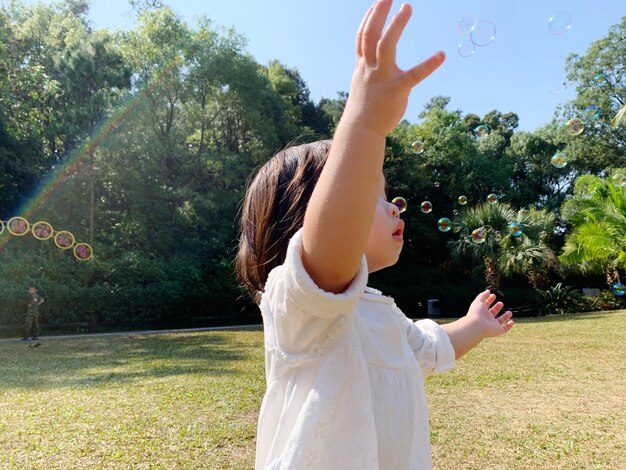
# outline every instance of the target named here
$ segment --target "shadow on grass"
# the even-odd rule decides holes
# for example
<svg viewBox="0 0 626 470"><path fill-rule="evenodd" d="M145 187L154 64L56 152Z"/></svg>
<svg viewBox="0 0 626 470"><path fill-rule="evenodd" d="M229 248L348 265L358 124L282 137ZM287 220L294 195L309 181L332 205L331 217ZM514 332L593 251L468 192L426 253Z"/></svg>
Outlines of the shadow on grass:
<svg viewBox="0 0 626 470"><path fill-rule="evenodd" d="M226 334L212 334L124 336L116 337L45 341L39 347L33 348L31 343L16 343L0 345L0 392L18 388L33 388L40 389L64 387L88 387L114 383L125 384L163 377L191 374L217 377L236 373L241 362L262 349L262 339L252 342L241 342Z"/></svg>

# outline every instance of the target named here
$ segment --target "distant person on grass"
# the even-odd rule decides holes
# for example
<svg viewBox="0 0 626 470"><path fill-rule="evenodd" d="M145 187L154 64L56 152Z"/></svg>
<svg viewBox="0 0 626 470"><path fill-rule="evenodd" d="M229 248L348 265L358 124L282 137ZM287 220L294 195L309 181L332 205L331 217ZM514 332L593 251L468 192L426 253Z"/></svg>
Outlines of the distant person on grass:
<svg viewBox="0 0 626 470"><path fill-rule="evenodd" d="M385 138L403 116L411 89L440 66L445 57L441 51L408 71L399 70L395 58L396 45L411 14L411 7L405 4L383 29L393 0L379 0L368 10L357 33L357 62L345 110L333 139L284 149L273 157L257 173L248 188L243 207L236 265L240 281L256 295L264 320L267 389L260 411L257 434L256 469L315 469L406 470L431 468L428 410L424 382L425 375L446 370L485 337L502 335L513 327L510 310L501 314L503 307L488 290L477 295L465 317L441 326L431 320L412 321L406 317L390 298L367 286L368 274L397 263L403 244L404 224L395 205L387 201L383 171Z"/></svg>
<svg viewBox="0 0 626 470"><path fill-rule="evenodd" d="M30 296L28 301L24 327L24 336L21 340L25 341L30 339L33 340L38 340L40 331L39 320L39 314L38 307L45 301L37 292L37 288L31 285L28 290Z"/></svg>

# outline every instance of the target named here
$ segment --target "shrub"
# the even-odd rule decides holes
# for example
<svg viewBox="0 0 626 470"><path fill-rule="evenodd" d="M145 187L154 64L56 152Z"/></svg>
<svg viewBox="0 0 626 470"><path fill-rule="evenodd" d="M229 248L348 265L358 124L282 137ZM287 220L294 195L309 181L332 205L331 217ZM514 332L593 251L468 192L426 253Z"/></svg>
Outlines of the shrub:
<svg viewBox="0 0 626 470"><path fill-rule="evenodd" d="M599 296L590 299L591 304L595 309L600 310L613 310L625 308L626 303L626 299L619 297L615 296L610 290L602 290Z"/></svg>
<svg viewBox="0 0 626 470"><path fill-rule="evenodd" d="M536 294L539 305L546 314L560 314L575 313L583 311L590 310L591 306L589 301L580 290L570 286L563 286L561 282L546 289L536 289Z"/></svg>

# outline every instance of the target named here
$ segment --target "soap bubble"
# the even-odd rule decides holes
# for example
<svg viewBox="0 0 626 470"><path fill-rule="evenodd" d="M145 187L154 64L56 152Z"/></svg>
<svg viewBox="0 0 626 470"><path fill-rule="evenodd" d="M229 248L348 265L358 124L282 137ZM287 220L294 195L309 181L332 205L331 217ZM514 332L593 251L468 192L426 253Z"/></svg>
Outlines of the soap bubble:
<svg viewBox="0 0 626 470"><path fill-rule="evenodd" d="M456 20L456 29L458 33L462 35L466 35L470 33L474 28L476 24L476 18L472 15L466 14Z"/></svg>
<svg viewBox="0 0 626 470"><path fill-rule="evenodd" d="M495 204L498 202L498 198L496 194L492 193L487 196L487 202L490 204Z"/></svg>
<svg viewBox="0 0 626 470"><path fill-rule="evenodd" d="M461 205L466 205L468 201L468 198L464 195L462 195L458 197L458 203Z"/></svg>
<svg viewBox="0 0 626 470"><path fill-rule="evenodd" d="M472 41L466 40L463 41L458 44L458 52L461 57L467 58L472 56L475 52L475 45Z"/></svg>
<svg viewBox="0 0 626 470"><path fill-rule="evenodd" d="M567 130L570 135L577 135L581 134L584 130L585 126L582 120L578 118L574 118L567 121L566 126Z"/></svg>
<svg viewBox="0 0 626 470"><path fill-rule="evenodd" d="M476 23L474 27L470 33L471 42L477 46L482 47L486 46L495 40L496 34L496 25L492 22L488 20L481 20Z"/></svg>
<svg viewBox="0 0 626 470"><path fill-rule="evenodd" d="M408 205L406 200L402 197L394 197L391 202L398 208L400 214L406 211Z"/></svg>
<svg viewBox="0 0 626 470"><path fill-rule="evenodd" d="M453 215L456 216L458 216L460 212L456 209L453 210Z"/></svg>
<svg viewBox="0 0 626 470"><path fill-rule="evenodd" d="M614 174L612 178L612 182L615 186L622 187L626 185L626 175L619 173L621 174Z"/></svg>
<svg viewBox="0 0 626 470"><path fill-rule="evenodd" d="M418 139L411 144L413 151L417 154L419 154L423 153L424 149L424 143Z"/></svg>
<svg viewBox="0 0 626 470"><path fill-rule="evenodd" d="M487 237L487 231L485 228L481 227L472 231L471 236L472 240L476 243L484 243Z"/></svg>
<svg viewBox="0 0 626 470"><path fill-rule="evenodd" d="M572 15L568 12L564 11L559 11L550 17L548 21L548 30L551 34L560 36L565 34L572 29L572 25L573 19Z"/></svg>
<svg viewBox="0 0 626 470"><path fill-rule="evenodd" d="M556 168L563 168L568 165L569 158L567 154L563 152L560 152L555 154L555 155L551 157L551 164Z"/></svg>
<svg viewBox="0 0 626 470"><path fill-rule="evenodd" d="M434 181L434 187L438 188L439 186L440 188L440 182L436 181L435 183Z"/></svg>
<svg viewBox="0 0 626 470"><path fill-rule="evenodd" d="M551 95L556 95L560 94L561 90L561 87L557 85L553 85L549 87L549 90L548 90Z"/></svg>
<svg viewBox="0 0 626 470"><path fill-rule="evenodd" d="M523 231L523 226L520 222L514 221L510 223L509 222L508 228L509 226L509 231L511 235L517 237L522 235Z"/></svg>
<svg viewBox="0 0 626 470"><path fill-rule="evenodd" d="M589 105L584 111L585 117L588 119L596 119L600 117L601 113L601 111L598 106L593 105Z"/></svg>
<svg viewBox="0 0 626 470"><path fill-rule="evenodd" d="M442 232L447 232L451 229L452 225L450 219L446 218L442 218L438 220L438 229Z"/></svg>
<svg viewBox="0 0 626 470"><path fill-rule="evenodd" d="M619 282L612 284L611 289L613 294L620 297L625 295L626 293L626 286L620 282Z"/></svg>
<svg viewBox="0 0 626 470"><path fill-rule="evenodd" d="M423 201L420 206L422 212L425 213L430 213L432 210L432 203L429 201Z"/></svg>
<svg viewBox="0 0 626 470"><path fill-rule="evenodd" d="M609 82L608 77L605 73L600 73L595 76L593 80L596 85L600 87L608 86Z"/></svg>
<svg viewBox="0 0 626 470"><path fill-rule="evenodd" d="M477 139L481 139L489 134L491 130L489 126L484 124L476 127L473 131Z"/></svg>
<svg viewBox="0 0 626 470"><path fill-rule="evenodd" d="M494 239L496 242L500 242L502 237L500 231L496 230L494 233Z"/></svg>

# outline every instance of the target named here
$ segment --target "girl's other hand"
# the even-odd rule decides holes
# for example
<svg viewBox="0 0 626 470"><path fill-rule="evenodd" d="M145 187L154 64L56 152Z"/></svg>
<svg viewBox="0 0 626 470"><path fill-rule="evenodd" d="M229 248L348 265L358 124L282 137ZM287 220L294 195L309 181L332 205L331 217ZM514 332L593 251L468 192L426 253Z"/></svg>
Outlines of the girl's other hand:
<svg viewBox="0 0 626 470"><path fill-rule="evenodd" d="M484 337L493 337L498 336L507 332L513 327L514 323L511 319L512 313L507 311L500 315L499 314L505 305L501 302L494 303L497 297L488 290L486 290L477 295L470 307L466 316L480 324L484 332Z"/></svg>

